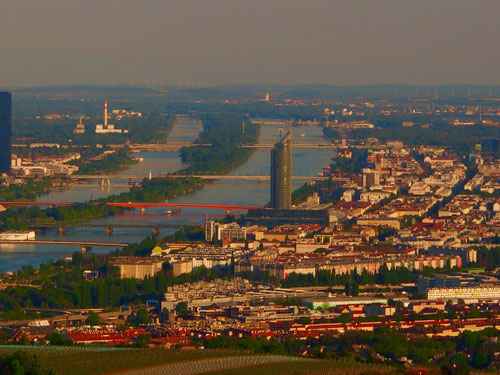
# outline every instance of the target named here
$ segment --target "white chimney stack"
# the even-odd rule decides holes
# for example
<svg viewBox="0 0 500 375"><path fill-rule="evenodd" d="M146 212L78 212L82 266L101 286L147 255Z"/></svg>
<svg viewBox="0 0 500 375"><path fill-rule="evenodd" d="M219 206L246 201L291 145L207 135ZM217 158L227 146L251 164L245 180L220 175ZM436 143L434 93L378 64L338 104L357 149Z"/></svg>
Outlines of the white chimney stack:
<svg viewBox="0 0 500 375"><path fill-rule="evenodd" d="M108 124L108 107L107 100L105 100L104 107L104 128L107 128Z"/></svg>

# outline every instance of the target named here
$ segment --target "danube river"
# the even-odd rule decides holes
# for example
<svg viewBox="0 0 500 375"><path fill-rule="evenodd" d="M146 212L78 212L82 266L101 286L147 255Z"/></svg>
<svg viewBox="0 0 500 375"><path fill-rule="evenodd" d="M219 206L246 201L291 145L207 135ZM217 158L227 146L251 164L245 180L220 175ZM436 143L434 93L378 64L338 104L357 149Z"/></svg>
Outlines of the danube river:
<svg viewBox="0 0 500 375"><path fill-rule="evenodd" d="M251 205L265 205L269 200L269 181L218 180L206 184L204 189L178 197L174 202L185 203L197 203ZM191 208L183 208L179 214L165 215L165 209L151 208L144 215L137 211L131 211L111 217L97 219L90 222L95 224L126 225L132 223L153 224L202 224L206 217L212 218L223 217L225 212L211 209ZM74 246L18 245L0 245L0 272L18 269L24 265L38 266L41 262L67 257L80 248ZM37 233L37 239L48 240L86 240L129 243L140 241L152 233L150 229L115 228L112 235L105 235L104 228L68 228L68 232L61 236L56 229ZM38 199L42 202L71 202L84 201L118 193L127 189L125 180L111 180L111 186L75 186L63 191L55 191ZM176 152L145 152L134 155L142 160L121 174L147 173L150 169L155 173L164 173L176 171L185 167ZM334 154L334 150L296 148L293 153L293 176L314 176L329 163ZM270 170L270 149L257 149L247 162L228 174L234 175L268 175ZM202 128L201 122L194 120L177 121L170 135L171 139L181 139L190 140L195 139ZM293 127L294 137L297 142L324 142L321 127ZM263 125L261 129L261 143L269 143L280 138L280 127ZM91 252L100 253L109 252L113 248L94 247ZM159 234L166 235L172 233L175 229L162 229ZM293 183L295 189L305 182L300 180Z"/></svg>

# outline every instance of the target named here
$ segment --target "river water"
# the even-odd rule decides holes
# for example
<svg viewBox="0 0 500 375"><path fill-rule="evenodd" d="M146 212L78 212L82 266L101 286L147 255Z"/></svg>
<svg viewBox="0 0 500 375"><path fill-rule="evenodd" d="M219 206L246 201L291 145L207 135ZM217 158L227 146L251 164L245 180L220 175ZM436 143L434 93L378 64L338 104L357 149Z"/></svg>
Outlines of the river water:
<svg viewBox="0 0 500 375"><path fill-rule="evenodd" d="M175 198L175 202L184 203L197 203L247 205L264 205L269 202L270 186L268 181L219 180L206 184L204 189ZM225 212L212 209L194 208L183 208L179 214L165 215L165 209L151 208L144 215L137 211L129 211L116 216L92 220L94 224L124 225L132 223L153 224L202 224L206 218L216 218L225 216ZM75 246L57 246L16 244L16 245L0 245L0 272L16 270L25 265L37 266L41 263L59 259L70 255L80 248ZM68 228L68 232L61 236L57 230L49 230L37 233L37 239L46 240L64 239L73 241L84 240L130 243L140 241L152 233L150 229L114 228L112 235L106 235L103 228L93 228ZM117 179L111 181L111 186L75 186L62 191L55 191L38 199L41 202L72 202L85 201L119 193L129 189L124 185L128 182ZM145 152L136 154L142 161L126 170L122 174L146 173L150 170L154 173L164 173L176 171L185 167L176 152ZM308 149L296 148L293 153L293 176L313 176L320 172L322 167L328 165L335 151L326 149ZM270 171L270 149L257 149L247 162L228 174L232 175L268 175ZM176 122L170 135L172 139L194 140L203 127L199 121L189 119ZM296 142L324 142L321 127L294 127L293 131ZM279 126L261 125L260 143L270 143L280 138L280 130ZM104 253L114 249L109 247L93 247L91 252ZM161 236L173 233L175 229L161 229ZM292 183L294 189L299 187L304 181L296 180Z"/></svg>

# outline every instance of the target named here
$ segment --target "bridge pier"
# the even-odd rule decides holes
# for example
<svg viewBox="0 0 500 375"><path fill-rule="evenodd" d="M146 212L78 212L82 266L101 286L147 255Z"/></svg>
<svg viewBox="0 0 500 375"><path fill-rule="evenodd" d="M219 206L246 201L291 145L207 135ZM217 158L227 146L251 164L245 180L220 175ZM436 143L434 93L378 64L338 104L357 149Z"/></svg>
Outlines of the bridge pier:
<svg viewBox="0 0 500 375"><path fill-rule="evenodd" d="M109 189L111 187L111 183L109 178L101 178L97 180L100 182L98 183L102 186L100 187L103 188L107 185Z"/></svg>
<svg viewBox="0 0 500 375"><path fill-rule="evenodd" d="M110 226L109 226L105 228L105 234L107 235L111 235L113 232L113 228Z"/></svg>

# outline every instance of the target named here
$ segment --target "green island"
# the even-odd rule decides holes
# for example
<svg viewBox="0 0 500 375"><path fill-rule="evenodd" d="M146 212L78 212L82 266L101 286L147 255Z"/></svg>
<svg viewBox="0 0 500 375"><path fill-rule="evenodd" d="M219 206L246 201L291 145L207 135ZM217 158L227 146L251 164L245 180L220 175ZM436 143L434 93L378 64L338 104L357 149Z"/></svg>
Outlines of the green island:
<svg viewBox="0 0 500 375"><path fill-rule="evenodd" d="M84 158L83 160L77 160L71 163L79 167L79 170L74 174L77 175L109 174L117 172L137 163L137 161L130 157L131 152L128 146L126 146L115 151L113 151L101 158L95 159Z"/></svg>
<svg viewBox="0 0 500 375"><path fill-rule="evenodd" d="M253 153L252 149L237 147L241 144L249 145L254 144L258 141L260 126L253 124L246 116L234 114L207 114L201 117L203 124L203 130L195 142L201 144L212 144L209 146L202 145L191 147L183 147L180 152L181 157L184 162L189 162L190 166L178 172L181 174L194 174L198 173L211 174L224 174L244 163Z"/></svg>
<svg viewBox="0 0 500 375"><path fill-rule="evenodd" d="M123 192L117 195L111 195L98 201L99 203L118 202L158 202L163 200L175 198L181 195L203 188L204 184L203 179L192 177L186 176L188 177L177 177L173 178L169 177L157 177L150 179L144 179L140 186L132 186L128 192Z"/></svg>

